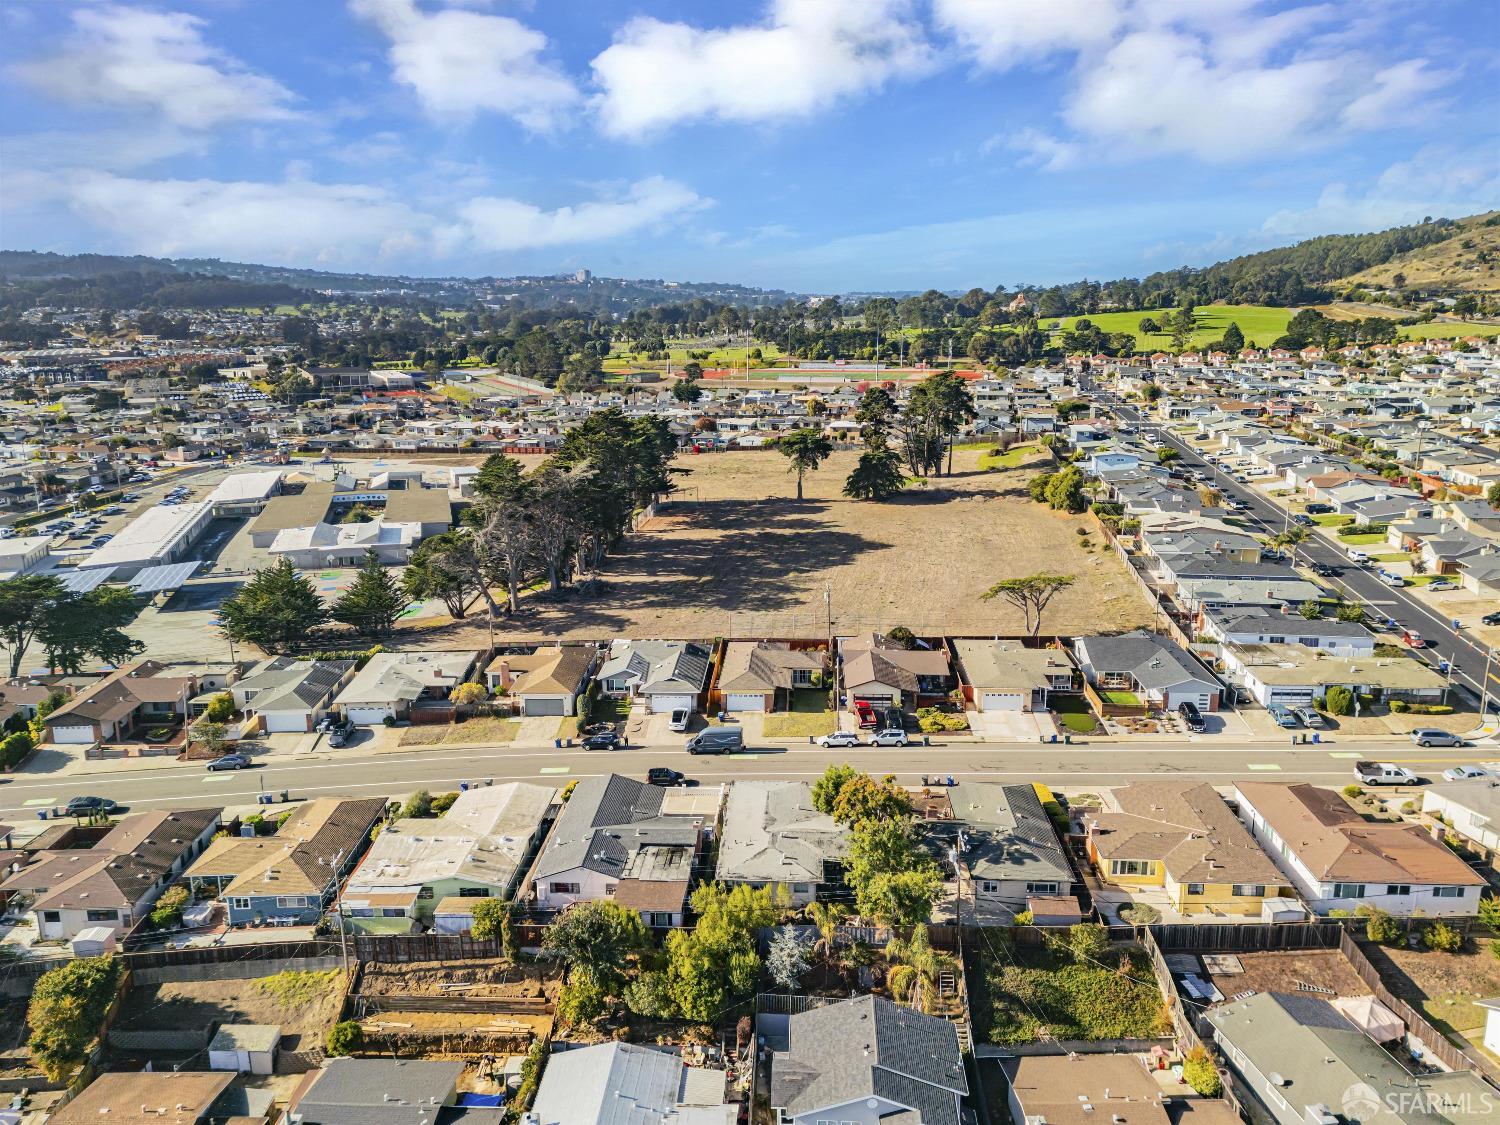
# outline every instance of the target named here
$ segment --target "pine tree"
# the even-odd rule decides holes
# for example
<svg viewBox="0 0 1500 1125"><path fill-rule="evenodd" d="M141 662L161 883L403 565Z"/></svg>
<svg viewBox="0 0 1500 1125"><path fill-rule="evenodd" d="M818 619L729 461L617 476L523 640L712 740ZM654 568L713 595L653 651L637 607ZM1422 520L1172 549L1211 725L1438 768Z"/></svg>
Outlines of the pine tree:
<svg viewBox="0 0 1500 1125"><path fill-rule="evenodd" d="M411 603L396 580L383 564L374 550L368 550L353 585L334 603L331 613L333 619L353 627L362 634L373 636L385 635L392 631L396 621Z"/></svg>
<svg viewBox="0 0 1500 1125"><path fill-rule="evenodd" d="M223 602L219 609L221 627L226 635L237 641L253 643L269 651L275 651L289 642L304 638L310 629L328 620L328 610L310 579L299 575L289 559L282 558L274 565L257 573L234 595Z"/></svg>
<svg viewBox="0 0 1500 1125"><path fill-rule="evenodd" d="M901 492L905 484L905 477L899 455L883 445L869 449L861 453L857 464L848 477L843 489L844 495L857 499L883 501Z"/></svg>

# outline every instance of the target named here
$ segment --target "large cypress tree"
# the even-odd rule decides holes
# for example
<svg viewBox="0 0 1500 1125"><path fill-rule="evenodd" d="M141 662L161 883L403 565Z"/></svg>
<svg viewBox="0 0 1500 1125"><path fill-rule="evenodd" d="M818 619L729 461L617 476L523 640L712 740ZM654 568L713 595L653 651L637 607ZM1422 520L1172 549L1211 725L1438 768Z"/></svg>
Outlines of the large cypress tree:
<svg viewBox="0 0 1500 1125"><path fill-rule="evenodd" d="M363 635L382 636L392 631L396 621L411 603L396 580L374 550L368 550L353 584L333 605L330 616L335 620L350 625Z"/></svg>
<svg viewBox="0 0 1500 1125"><path fill-rule="evenodd" d="M299 574L288 558L282 558L272 566L256 573L242 588L219 606L220 624L225 634L237 641L253 643L268 651L277 651L293 641L304 638L308 631L329 619L327 608L311 580Z"/></svg>

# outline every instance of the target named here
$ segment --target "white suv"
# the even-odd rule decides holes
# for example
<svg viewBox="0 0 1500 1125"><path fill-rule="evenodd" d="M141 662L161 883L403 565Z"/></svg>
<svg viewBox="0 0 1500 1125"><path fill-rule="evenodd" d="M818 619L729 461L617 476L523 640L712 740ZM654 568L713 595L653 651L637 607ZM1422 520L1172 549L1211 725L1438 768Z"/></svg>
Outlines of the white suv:
<svg viewBox="0 0 1500 1125"><path fill-rule="evenodd" d="M868 740L868 745L888 747L906 747L909 743L908 735L904 730L892 729L887 729L873 733Z"/></svg>
<svg viewBox="0 0 1500 1125"><path fill-rule="evenodd" d="M671 712L669 723L669 729L674 732L687 732L691 713L688 709L678 709Z"/></svg>

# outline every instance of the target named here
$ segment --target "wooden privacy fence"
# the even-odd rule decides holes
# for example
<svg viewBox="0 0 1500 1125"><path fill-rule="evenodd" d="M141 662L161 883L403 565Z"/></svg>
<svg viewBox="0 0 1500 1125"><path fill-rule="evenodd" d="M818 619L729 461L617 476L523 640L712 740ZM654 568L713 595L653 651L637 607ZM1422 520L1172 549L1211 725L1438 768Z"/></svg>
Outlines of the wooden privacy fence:
<svg viewBox="0 0 1500 1125"><path fill-rule="evenodd" d="M1470 1055L1451 1043L1427 1019L1425 1015L1400 998L1391 993L1381 980L1378 970L1348 933L1344 931L1337 946L1374 996L1405 1023L1411 1035L1446 1066L1453 1070L1477 1070L1492 1082L1500 1083L1500 1068L1478 1054Z"/></svg>

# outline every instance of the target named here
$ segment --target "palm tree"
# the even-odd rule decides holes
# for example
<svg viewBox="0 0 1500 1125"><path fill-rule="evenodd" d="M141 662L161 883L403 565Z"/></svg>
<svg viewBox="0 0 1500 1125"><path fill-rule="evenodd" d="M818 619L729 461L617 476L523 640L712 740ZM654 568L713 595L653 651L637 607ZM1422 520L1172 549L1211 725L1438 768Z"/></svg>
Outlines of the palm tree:
<svg viewBox="0 0 1500 1125"><path fill-rule="evenodd" d="M806 908L804 913L810 923L816 927L820 935L815 947L815 952L820 951L825 960L831 958L838 929L849 914L848 907L835 903L811 902Z"/></svg>
<svg viewBox="0 0 1500 1125"><path fill-rule="evenodd" d="M911 997L916 1007L925 1012L930 1010L932 1000L937 994L940 978L943 972L953 970L956 963L953 957L935 950L930 943L927 926L915 926L909 939L892 938L886 948L887 961L909 965L915 972ZM892 996L899 1001L903 998Z"/></svg>
<svg viewBox="0 0 1500 1125"><path fill-rule="evenodd" d="M797 475L797 501L803 500L803 482L806 474L817 469L833 452L832 442L818 428L804 427L789 432L776 440L775 446L790 461L789 470Z"/></svg>

